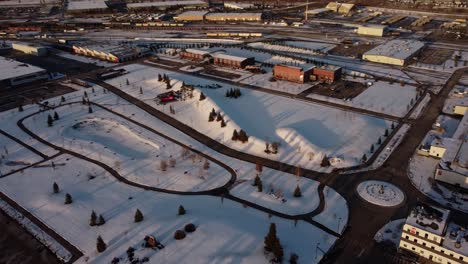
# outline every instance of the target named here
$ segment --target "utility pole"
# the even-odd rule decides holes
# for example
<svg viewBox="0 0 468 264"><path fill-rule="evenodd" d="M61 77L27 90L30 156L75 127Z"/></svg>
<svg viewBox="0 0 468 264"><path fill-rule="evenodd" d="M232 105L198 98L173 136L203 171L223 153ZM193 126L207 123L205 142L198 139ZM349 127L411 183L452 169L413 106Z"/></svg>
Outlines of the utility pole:
<svg viewBox="0 0 468 264"><path fill-rule="evenodd" d="M309 21L308 20L308 10L309 0L307 0L306 6L305 17L305 22Z"/></svg>

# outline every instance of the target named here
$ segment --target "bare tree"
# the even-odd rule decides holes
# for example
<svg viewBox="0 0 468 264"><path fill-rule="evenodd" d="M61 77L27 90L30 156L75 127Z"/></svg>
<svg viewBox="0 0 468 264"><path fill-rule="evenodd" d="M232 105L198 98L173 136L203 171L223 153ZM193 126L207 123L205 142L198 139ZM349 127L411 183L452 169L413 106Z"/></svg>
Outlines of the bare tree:
<svg viewBox="0 0 468 264"><path fill-rule="evenodd" d="M205 161L203 165L203 169L207 170L211 167L210 166L209 162L206 158Z"/></svg>

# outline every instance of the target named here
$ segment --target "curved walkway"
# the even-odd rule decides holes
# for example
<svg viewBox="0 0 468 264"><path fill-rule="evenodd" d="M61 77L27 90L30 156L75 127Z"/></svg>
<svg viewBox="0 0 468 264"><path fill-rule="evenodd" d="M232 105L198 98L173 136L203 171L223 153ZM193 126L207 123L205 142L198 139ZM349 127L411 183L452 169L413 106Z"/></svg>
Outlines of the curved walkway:
<svg viewBox="0 0 468 264"><path fill-rule="evenodd" d="M238 197L229 194L229 188L233 185L236 180L236 175L234 170L220 161L209 156L147 126L139 122L129 118L102 105L90 102L90 104L103 109L122 118L177 144L187 148L192 151L199 154L229 171L232 177L228 183L221 187L206 191L192 192L168 190L136 183L125 178L112 168L106 164L70 150L63 148L51 143L37 135L27 128L23 123L24 120L30 117L46 110L43 110L33 113L18 120L17 125L26 133L38 141L51 147L61 152L90 162L104 169L119 181L128 185L147 190L165 193L181 195L209 195L218 196L238 202L269 214L286 219L297 220L302 220L314 225L333 236L340 237L340 234L313 220L312 217L322 212L325 206L325 201L323 191L325 185L320 184L318 188L319 196L319 206L313 211L305 214L297 215L288 215L256 204ZM81 104L81 102L72 102L53 107L56 108L72 104Z"/></svg>

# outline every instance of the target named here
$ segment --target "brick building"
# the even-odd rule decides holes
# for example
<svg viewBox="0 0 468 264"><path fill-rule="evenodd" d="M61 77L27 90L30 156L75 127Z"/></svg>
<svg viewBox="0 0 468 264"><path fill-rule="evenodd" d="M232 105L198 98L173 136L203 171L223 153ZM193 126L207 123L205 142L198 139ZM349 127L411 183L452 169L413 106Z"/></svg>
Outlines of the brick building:
<svg viewBox="0 0 468 264"><path fill-rule="evenodd" d="M317 67L313 69L313 73L317 78L317 80L321 81L325 81L331 83L335 81L335 80L339 80L341 77L342 72L342 68L337 66L332 65L328 65L328 66Z"/></svg>
<svg viewBox="0 0 468 264"><path fill-rule="evenodd" d="M186 59L194 61L201 61L211 52L201 50L191 49L187 49L185 50L180 52L179 56L183 59Z"/></svg>
<svg viewBox="0 0 468 264"><path fill-rule="evenodd" d="M244 57L240 57L224 54L213 54L212 56L214 60L214 64L220 66L235 68L244 68L249 65L254 65L255 63L255 58L253 57L246 58Z"/></svg>
<svg viewBox="0 0 468 264"><path fill-rule="evenodd" d="M304 83L309 81L313 70L313 68L311 68L304 70L303 68L299 67L292 66L280 64L274 65L273 74L275 78L275 79L282 80L299 83Z"/></svg>

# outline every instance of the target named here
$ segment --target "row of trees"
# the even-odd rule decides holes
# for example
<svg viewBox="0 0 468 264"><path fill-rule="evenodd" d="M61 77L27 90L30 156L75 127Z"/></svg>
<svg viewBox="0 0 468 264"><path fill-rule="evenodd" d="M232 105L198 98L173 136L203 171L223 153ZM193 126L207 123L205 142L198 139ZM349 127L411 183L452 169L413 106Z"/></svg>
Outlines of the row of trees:
<svg viewBox="0 0 468 264"><path fill-rule="evenodd" d="M236 99L242 95L242 94L239 88L233 89L232 88L226 91L226 95L225 96L229 98L233 98Z"/></svg>
<svg viewBox="0 0 468 264"><path fill-rule="evenodd" d="M225 127L226 125L226 123L223 116L222 116L221 112L216 112L214 108L213 108L211 112L209 114L208 122L212 122L216 120L216 122L220 122L221 127Z"/></svg>
<svg viewBox="0 0 468 264"><path fill-rule="evenodd" d="M236 129L234 129L233 134L231 139L234 141L239 141L243 143L244 143L248 142L248 138L249 138L246 132L243 130L241 129L238 133Z"/></svg>

